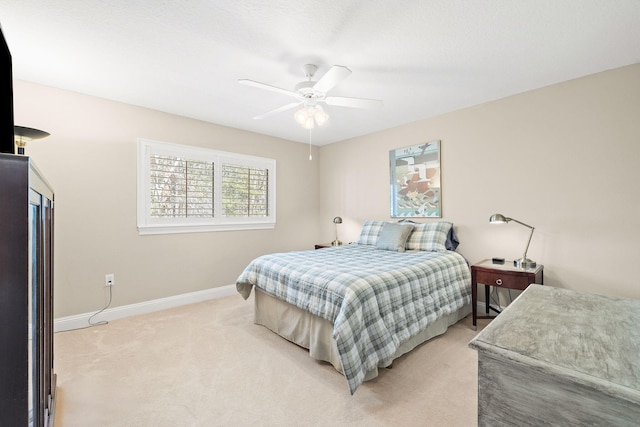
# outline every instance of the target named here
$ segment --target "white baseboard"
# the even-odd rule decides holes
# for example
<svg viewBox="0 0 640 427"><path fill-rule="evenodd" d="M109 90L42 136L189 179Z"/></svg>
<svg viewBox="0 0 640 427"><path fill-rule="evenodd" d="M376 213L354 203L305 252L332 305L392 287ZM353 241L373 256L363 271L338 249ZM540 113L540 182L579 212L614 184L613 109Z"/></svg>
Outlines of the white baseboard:
<svg viewBox="0 0 640 427"><path fill-rule="evenodd" d="M237 293L235 285L230 285L163 298L122 306L106 309L94 318L91 322L110 321L137 315L144 314L203 301L211 299L229 296ZM86 313L58 318L54 320L54 332L58 332L82 328L89 326L89 319L96 313L95 311L90 313Z"/></svg>

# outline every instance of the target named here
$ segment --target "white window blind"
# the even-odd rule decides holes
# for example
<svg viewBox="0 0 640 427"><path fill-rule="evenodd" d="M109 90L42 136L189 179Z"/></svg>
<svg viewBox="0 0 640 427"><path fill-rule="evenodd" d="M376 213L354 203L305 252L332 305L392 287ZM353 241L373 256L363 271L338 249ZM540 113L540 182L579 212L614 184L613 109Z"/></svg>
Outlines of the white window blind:
<svg viewBox="0 0 640 427"><path fill-rule="evenodd" d="M210 162L187 160L172 156L150 155L150 216L157 218L185 218L189 217L210 218L214 216L213 184L214 180L214 164Z"/></svg>
<svg viewBox="0 0 640 427"><path fill-rule="evenodd" d="M261 168L252 168L240 165L228 165L222 164L222 203L225 216L234 217L246 217L265 216L269 213L269 170Z"/></svg>
<svg viewBox="0 0 640 427"><path fill-rule="evenodd" d="M196 147L139 139L138 144L138 227L140 234L148 234L267 228L275 227L275 160L217 151Z"/></svg>

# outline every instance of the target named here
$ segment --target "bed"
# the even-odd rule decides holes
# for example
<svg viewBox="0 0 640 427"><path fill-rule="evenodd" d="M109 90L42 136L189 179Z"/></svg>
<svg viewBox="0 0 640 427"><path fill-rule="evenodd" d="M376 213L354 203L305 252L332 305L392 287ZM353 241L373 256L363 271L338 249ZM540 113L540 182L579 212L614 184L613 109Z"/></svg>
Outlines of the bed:
<svg viewBox="0 0 640 427"><path fill-rule="evenodd" d="M309 349L311 357L330 363L345 376L351 395L365 381L375 377L378 369L390 366L395 359L428 339L445 332L448 327L471 312L471 274L466 258L453 250L457 245L452 223L442 221L420 224L377 221L365 221L358 243L315 250L271 254L258 257L247 266L236 282L237 291L247 300L255 287L255 323L265 326L288 340Z"/></svg>

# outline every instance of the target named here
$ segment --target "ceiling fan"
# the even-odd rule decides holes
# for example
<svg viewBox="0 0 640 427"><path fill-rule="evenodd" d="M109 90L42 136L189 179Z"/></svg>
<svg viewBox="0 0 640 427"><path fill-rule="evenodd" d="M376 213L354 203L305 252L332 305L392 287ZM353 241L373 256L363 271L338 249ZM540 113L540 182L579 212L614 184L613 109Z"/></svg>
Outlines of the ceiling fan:
<svg viewBox="0 0 640 427"><path fill-rule="evenodd" d="M351 70L344 66L334 65L318 80L314 82L313 78L317 70L317 66L313 64L307 64L302 67L308 80L297 83L292 91L248 79L239 79L238 83L286 95L296 99L296 101L252 118L263 119L281 112L295 108L302 105L302 109L296 112L294 116L297 122L305 128L310 129L314 127L314 123L321 125L325 123L329 117L319 104L323 103L334 106L356 108L375 108L383 106L383 100L333 96L327 96L328 92L351 74Z"/></svg>

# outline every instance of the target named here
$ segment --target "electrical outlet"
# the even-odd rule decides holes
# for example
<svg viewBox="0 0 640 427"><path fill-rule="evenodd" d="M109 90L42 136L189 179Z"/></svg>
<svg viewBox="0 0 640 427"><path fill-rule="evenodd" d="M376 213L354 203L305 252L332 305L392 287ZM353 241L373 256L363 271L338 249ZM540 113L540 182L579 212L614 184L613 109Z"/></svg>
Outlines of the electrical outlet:
<svg viewBox="0 0 640 427"><path fill-rule="evenodd" d="M115 280L115 276L112 272L111 274L106 274L105 277L105 286L110 286L114 285Z"/></svg>

